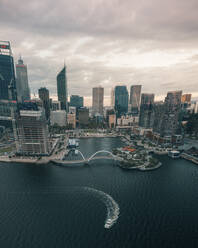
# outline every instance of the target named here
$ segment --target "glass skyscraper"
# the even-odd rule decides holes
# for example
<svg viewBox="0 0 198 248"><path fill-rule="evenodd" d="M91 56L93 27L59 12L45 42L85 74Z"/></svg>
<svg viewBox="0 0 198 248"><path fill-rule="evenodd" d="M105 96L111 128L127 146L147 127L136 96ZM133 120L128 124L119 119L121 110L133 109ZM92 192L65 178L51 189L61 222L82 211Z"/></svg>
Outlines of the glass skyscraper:
<svg viewBox="0 0 198 248"><path fill-rule="evenodd" d="M78 95L71 95L70 100L70 106L78 108L83 107L83 97L82 97Z"/></svg>
<svg viewBox="0 0 198 248"><path fill-rule="evenodd" d="M114 107L116 112L116 116L119 117L122 115L127 113L128 111L128 91L126 86L116 86L114 91L115 103Z"/></svg>
<svg viewBox="0 0 198 248"><path fill-rule="evenodd" d="M4 41L0 41L0 100L16 100L16 84L14 68L14 63L11 50L10 42Z"/></svg>
<svg viewBox="0 0 198 248"><path fill-rule="evenodd" d="M57 87L58 101L60 101L61 105L61 110L68 110L68 97L67 84L66 71L66 67L64 66L62 70L58 73L57 78Z"/></svg>

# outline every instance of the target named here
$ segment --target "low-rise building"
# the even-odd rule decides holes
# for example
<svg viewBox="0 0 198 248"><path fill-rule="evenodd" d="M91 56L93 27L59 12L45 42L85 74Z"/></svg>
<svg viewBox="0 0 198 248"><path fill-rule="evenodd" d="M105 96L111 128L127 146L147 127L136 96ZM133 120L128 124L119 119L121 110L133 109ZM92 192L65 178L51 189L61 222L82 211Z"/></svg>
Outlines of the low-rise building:
<svg viewBox="0 0 198 248"><path fill-rule="evenodd" d="M137 126L139 122L139 117L137 116L128 115L126 116L121 116L121 118L118 118L117 121L117 125L120 126Z"/></svg>
<svg viewBox="0 0 198 248"><path fill-rule="evenodd" d="M67 123L69 127L70 128L75 129L76 127L76 114L74 113L68 113L67 116Z"/></svg>
<svg viewBox="0 0 198 248"><path fill-rule="evenodd" d="M108 117L108 122L109 128L115 128L116 124L116 114L109 114Z"/></svg>
<svg viewBox="0 0 198 248"><path fill-rule="evenodd" d="M64 110L58 110L56 111L51 111L50 122L51 120L51 125L53 125L57 124L59 126L66 126L66 111Z"/></svg>

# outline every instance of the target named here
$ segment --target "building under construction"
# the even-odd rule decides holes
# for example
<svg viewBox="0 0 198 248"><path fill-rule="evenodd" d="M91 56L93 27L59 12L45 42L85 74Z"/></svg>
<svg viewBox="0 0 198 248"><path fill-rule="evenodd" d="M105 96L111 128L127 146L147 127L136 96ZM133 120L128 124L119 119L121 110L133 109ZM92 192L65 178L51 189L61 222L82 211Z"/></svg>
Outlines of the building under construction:
<svg viewBox="0 0 198 248"><path fill-rule="evenodd" d="M16 121L16 126L17 134L16 143L17 153L24 155L31 155L42 156L49 155L51 149L50 148L48 129L48 128L43 110L42 111L21 110L19 115Z"/></svg>

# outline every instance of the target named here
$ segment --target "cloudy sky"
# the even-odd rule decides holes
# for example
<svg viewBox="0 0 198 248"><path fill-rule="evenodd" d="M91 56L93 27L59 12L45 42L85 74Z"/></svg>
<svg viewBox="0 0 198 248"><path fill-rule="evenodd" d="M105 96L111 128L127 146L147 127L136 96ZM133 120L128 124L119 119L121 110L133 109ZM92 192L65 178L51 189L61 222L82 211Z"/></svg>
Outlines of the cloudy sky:
<svg viewBox="0 0 198 248"><path fill-rule="evenodd" d="M67 73L69 94L79 94L86 97L86 105L91 103L92 87L102 85L105 89L105 104L110 105L110 89L119 83L129 86L133 84L143 84L143 92L155 93L157 100L163 98L167 91L181 89L185 93L193 93L193 98L198 98L198 0L192 0L73 0L38 0L31 1L25 0L0 0L0 40L10 40L16 62L20 53L28 67L29 81L32 93L36 93L39 87L44 86L48 88L52 96L56 98L56 75L61 69L65 60L67 67Z"/></svg>

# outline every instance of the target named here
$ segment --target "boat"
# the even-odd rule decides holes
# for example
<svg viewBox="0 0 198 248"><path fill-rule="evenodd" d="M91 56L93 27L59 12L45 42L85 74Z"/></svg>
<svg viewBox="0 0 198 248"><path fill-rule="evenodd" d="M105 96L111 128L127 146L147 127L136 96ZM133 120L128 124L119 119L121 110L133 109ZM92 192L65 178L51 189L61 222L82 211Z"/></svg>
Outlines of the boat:
<svg viewBox="0 0 198 248"><path fill-rule="evenodd" d="M76 139L69 139L68 142L67 148L71 148L69 149L73 148L76 148L78 145L78 141L77 143Z"/></svg>
<svg viewBox="0 0 198 248"><path fill-rule="evenodd" d="M168 152L168 156L175 159L176 158L180 158L180 152L178 151L173 150Z"/></svg>
<svg viewBox="0 0 198 248"><path fill-rule="evenodd" d="M76 150L74 152L75 155L78 155L78 152L80 151Z"/></svg>

